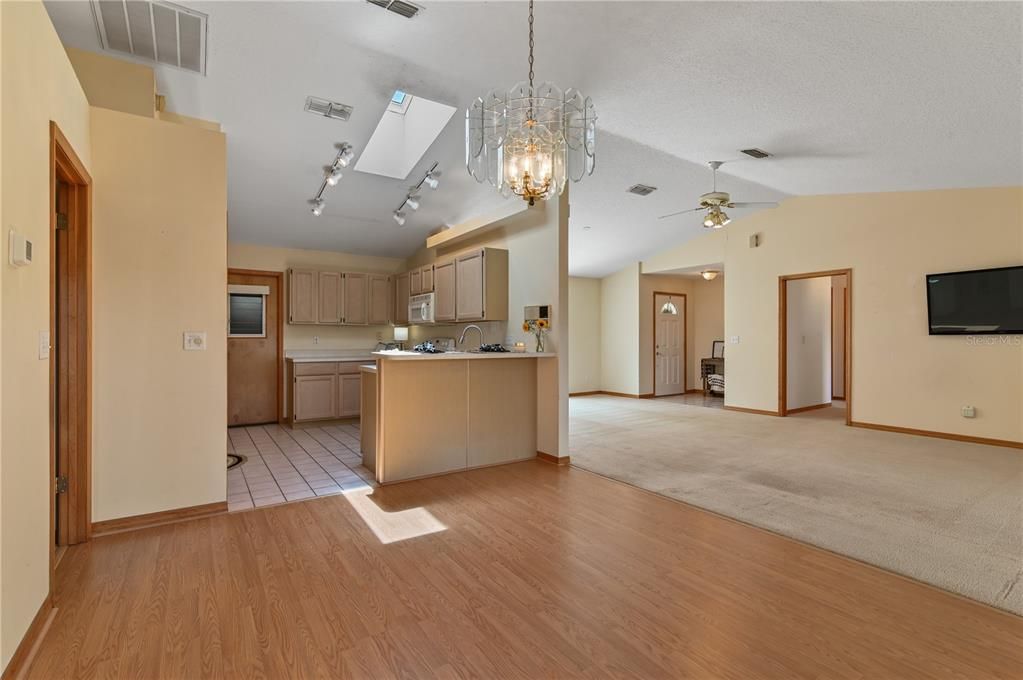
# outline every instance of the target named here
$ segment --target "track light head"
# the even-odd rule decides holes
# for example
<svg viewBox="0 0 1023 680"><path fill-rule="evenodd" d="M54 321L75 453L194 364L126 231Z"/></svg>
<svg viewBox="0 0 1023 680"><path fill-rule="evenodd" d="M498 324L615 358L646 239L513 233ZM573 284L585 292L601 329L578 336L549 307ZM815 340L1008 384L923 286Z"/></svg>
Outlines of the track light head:
<svg viewBox="0 0 1023 680"><path fill-rule="evenodd" d="M333 187L338 184L343 175L340 167L335 166L329 173L326 181L328 185Z"/></svg>
<svg viewBox="0 0 1023 680"><path fill-rule="evenodd" d="M400 211L395 211L393 214L393 218L399 226L403 226L406 221L405 214Z"/></svg>
<svg viewBox="0 0 1023 680"><path fill-rule="evenodd" d="M320 198L313 200L313 206L311 210L314 216L320 216L322 213L325 206L325 199Z"/></svg>
<svg viewBox="0 0 1023 680"><path fill-rule="evenodd" d="M435 190L439 187L439 180L431 174L426 176L424 182L430 189Z"/></svg>
<svg viewBox="0 0 1023 680"><path fill-rule="evenodd" d="M342 148L340 155L339 153L338 161L342 167L347 167L353 158L354 156L354 150L350 144L345 144Z"/></svg>
<svg viewBox="0 0 1023 680"><path fill-rule="evenodd" d="M406 200L406 205L414 211L419 209L420 205L419 196L409 196Z"/></svg>

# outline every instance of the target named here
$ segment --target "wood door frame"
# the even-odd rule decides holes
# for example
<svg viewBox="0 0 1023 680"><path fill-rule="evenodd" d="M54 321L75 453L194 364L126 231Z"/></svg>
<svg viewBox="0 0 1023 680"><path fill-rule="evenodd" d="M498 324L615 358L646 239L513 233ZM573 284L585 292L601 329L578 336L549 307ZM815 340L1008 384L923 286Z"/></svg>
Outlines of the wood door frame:
<svg viewBox="0 0 1023 680"><path fill-rule="evenodd" d="M57 341L57 215L56 206L58 181L69 185L69 250L73 249L74 257L69 257L66 286L74 300L69 305L68 346L74 348L68 359L68 401L76 405L69 415L66 471L69 482L66 506L66 521L60 525L66 545L88 541L91 537L91 435L92 413L91 367L92 347L92 178L55 121L50 121L49 170L49 273L50 336L51 348ZM51 350L49 365L49 443L50 461L49 584L52 597L56 562L57 522L56 465L58 427L56 401L59 353Z"/></svg>
<svg viewBox="0 0 1023 680"><path fill-rule="evenodd" d="M652 296L652 306L653 310L652 325L652 395L655 399L659 396L678 396L686 393L688 389L687 385L688 377L687 363L688 359L687 337L688 333L688 303L687 294L654 290ZM683 309L682 318L683 322L682 343L682 390L679 394L661 395L656 395L656 366L657 352L656 321L658 312L656 299L658 295L664 295L672 297L681 297L683 301Z"/></svg>
<svg viewBox="0 0 1023 680"><path fill-rule="evenodd" d="M248 275L272 277L277 279L278 301L277 326L277 372L276 405L277 422L282 425L287 423L287 418L283 415L284 397L283 392L284 376L283 321L285 313L284 304L284 271L269 271L228 267L228 280L233 273L242 276ZM226 380L230 380L229 372Z"/></svg>
<svg viewBox="0 0 1023 680"><path fill-rule="evenodd" d="M778 276L778 317L779 321L778 364L778 399L777 414L784 417L790 413L787 407L787 283L792 280L829 277L846 275L846 289L844 317L845 350L844 355L844 372L846 412L845 417L847 427L852 424L852 319L851 315L852 299L852 268L840 269Z"/></svg>

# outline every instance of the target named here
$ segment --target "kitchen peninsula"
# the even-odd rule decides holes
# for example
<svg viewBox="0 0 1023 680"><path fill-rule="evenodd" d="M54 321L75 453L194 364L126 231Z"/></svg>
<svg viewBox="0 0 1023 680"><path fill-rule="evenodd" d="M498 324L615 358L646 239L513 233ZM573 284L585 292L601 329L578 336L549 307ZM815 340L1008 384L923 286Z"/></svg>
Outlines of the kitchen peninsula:
<svg viewBox="0 0 1023 680"><path fill-rule="evenodd" d="M374 352L377 363L376 402L376 478L381 484L534 458L537 454L537 364L555 357L554 353L510 353L498 354L459 352L428 354L400 351Z"/></svg>

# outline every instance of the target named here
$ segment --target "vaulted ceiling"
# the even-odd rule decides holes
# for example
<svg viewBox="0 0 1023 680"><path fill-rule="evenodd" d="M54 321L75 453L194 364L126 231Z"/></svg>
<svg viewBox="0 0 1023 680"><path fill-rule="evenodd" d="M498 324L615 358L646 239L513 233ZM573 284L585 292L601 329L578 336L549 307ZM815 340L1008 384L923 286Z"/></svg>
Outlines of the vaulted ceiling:
<svg viewBox="0 0 1023 680"><path fill-rule="evenodd" d="M1015 185L1023 183L1023 5L1016 3L797 3L541 2L536 9L536 78L582 89L597 105L599 131L597 173L571 188L570 271L576 275L600 276L701 233L699 214L658 221L657 216L687 207L711 187L706 160L726 160L718 185L741 201L775 200L792 195ZM182 4L210 15L207 77L157 65L158 88L173 112L220 121L228 137L229 238L249 242L395 256L413 253L430 231L490 209L504 199L465 175L463 107L491 88L509 88L526 77L525 3L422 2L425 11L410 21L366 2L187 2ZM350 141L359 154L396 88L460 109L405 181L348 171L318 219L307 208L339 141ZM46 2L65 45L102 51L88 2ZM421 209L401 228L390 217L408 190L436 160L444 172L439 190L425 194ZM307 94L352 104L356 109L348 123L315 116L302 111ZM737 153L748 146L767 149L774 157L756 161ZM648 198L624 193L635 182L658 187Z"/></svg>

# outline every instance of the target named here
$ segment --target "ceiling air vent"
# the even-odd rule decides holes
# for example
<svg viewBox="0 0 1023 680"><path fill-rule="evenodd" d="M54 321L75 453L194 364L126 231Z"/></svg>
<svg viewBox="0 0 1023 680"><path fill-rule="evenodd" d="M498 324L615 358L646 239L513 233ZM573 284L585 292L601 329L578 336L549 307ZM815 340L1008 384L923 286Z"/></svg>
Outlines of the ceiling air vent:
<svg viewBox="0 0 1023 680"><path fill-rule="evenodd" d="M641 184L635 184L627 189L627 192L641 196L646 196L657 190L657 188L652 186Z"/></svg>
<svg viewBox="0 0 1023 680"><path fill-rule="evenodd" d="M308 96L303 110L330 118L344 121L348 121L353 111L353 107L348 105L313 96Z"/></svg>
<svg viewBox="0 0 1023 680"><path fill-rule="evenodd" d="M207 50L207 15L168 2L139 0L92 0L91 5L98 31L105 49L129 54L138 58L183 69L205 75Z"/></svg>
<svg viewBox="0 0 1023 680"><path fill-rule="evenodd" d="M371 4L378 6L400 15L406 18L412 18L418 14L423 8L412 3L401 0L366 0Z"/></svg>
<svg viewBox="0 0 1023 680"><path fill-rule="evenodd" d="M740 151L742 153L756 159L760 159L765 158L770 156L771 154L760 149L754 148L749 149L744 149Z"/></svg>

